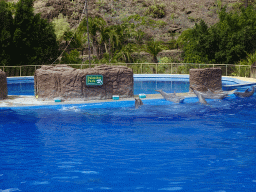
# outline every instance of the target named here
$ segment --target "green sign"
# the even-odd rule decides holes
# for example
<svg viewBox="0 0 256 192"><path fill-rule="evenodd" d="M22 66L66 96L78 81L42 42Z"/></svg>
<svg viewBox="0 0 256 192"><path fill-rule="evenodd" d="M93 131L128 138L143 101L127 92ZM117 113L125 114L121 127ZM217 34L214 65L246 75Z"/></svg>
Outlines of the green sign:
<svg viewBox="0 0 256 192"><path fill-rule="evenodd" d="M98 86L103 85L103 76L101 75L87 75L86 78L86 85Z"/></svg>

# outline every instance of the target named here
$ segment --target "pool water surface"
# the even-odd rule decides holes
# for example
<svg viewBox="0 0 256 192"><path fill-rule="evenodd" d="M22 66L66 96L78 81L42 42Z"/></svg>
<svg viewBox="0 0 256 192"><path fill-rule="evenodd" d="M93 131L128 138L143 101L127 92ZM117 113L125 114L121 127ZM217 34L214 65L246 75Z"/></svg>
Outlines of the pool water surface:
<svg viewBox="0 0 256 192"><path fill-rule="evenodd" d="M37 107L1 108L0 113L0 191L24 191L28 192L41 191L47 192L58 191L68 192L73 191L204 191L226 192L243 191L255 191L256 185L256 123L255 119L256 107L256 100L255 96L243 99L237 99L232 96L223 100L207 100L209 105L199 104L197 98L186 98L183 104L176 104L163 100L143 100L144 105L135 110L134 102L128 101L79 105L72 105Z"/></svg>
<svg viewBox="0 0 256 192"><path fill-rule="evenodd" d="M189 90L189 76L187 75L182 75L175 77L168 75L170 76L157 75L156 77L150 78L150 76L144 75L134 75L134 95L137 95L141 93L148 94L156 94L158 93L154 90L162 89L166 92L188 92ZM9 78L7 79L8 89L8 95L34 95L34 77L19 77L17 78ZM223 79L222 82L223 85L230 85L237 84L237 82L230 79Z"/></svg>

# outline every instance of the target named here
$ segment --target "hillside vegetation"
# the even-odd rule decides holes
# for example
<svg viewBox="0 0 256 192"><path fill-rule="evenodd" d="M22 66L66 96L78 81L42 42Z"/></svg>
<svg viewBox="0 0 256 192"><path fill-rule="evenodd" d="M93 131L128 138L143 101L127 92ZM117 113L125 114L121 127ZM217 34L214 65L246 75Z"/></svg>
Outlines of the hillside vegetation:
<svg viewBox="0 0 256 192"><path fill-rule="evenodd" d="M193 41L200 42L204 39L209 38L209 30L213 31L214 26L218 28L220 20L219 14L222 12L228 13L241 13L242 8L250 5L255 6L254 0L150 0L89 0L88 8L89 22L90 44L92 56L92 63L124 62L128 63L147 62L177 62L184 61L190 63L230 63L245 62L246 56L254 53L254 46L244 49L245 45L235 49L232 53L224 55L216 54L218 51L223 53L223 49L232 49L233 45L226 47L219 48L220 39L230 35L215 36L211 38L212 42L208 41L201 46L197 46ZM55 30L56 38L59 44L59 49L60 53L65 50L57 62L64 63L79 63L83 62L88 63L88 50L87 23L83 12L84 4L84 0L34 0L34 14L40 13L41 17L51 23ZM233 27L230 25L223 25L227 33L239 33L234 46L239 45L239 37L247 35L250 30L255 30L254 22L248 23L254 27L244 32L226 29L225 26ZM10 10L15 16L15 7L18 0L8 0ZM251 33L251 35L246 42L254 38L255 33ZM213 51L210 44L214 42L215 47ZM214 33L221 33L221 31L215 30ZM255 13L255 7L250 8ZM204 27L205 33L200 31ZM181 50L182 49L182 57L180 57ZM244 24L239 27L246 27ZM254 17L254 13L249 16ZM222 21L228 20L228 17Z"/></svg>

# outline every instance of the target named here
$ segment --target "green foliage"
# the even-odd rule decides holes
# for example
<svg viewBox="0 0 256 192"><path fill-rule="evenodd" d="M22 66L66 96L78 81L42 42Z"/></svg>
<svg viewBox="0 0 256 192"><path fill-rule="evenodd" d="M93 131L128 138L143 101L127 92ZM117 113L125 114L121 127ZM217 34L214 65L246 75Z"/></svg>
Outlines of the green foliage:
<svg viewBox="0 0 256 192"><path fill-rule="evenodd" d="M165 22L161 20L157 21L154 20L146 16L141 16L137 14L129 16L125 21L124 19L124 22L131 23L133 24L135 28L138 28L143 26L144 27L152 27L154 28L159 27L163 27L167 24Z"/></svg>
<svg viewBox="0 0 256 192"><path fill-rule="evenodd" d="M82 62L83 61L79 58L80 54L78 50L77 52L76 48L75 50L73 50L69 53L71 54L65 53L64 53L62 58L61 61L62 64L78 64Z"/></svg>
<svg viewBox="0 0 256 192"><path fill-rule="evenodd" d="M132 63L134 61L132 55L132 53L136 51L137 49L138 48L134 45L129 43L129 44L126 45L122 47L122 48L118 53L117 51L116 57L118 60L128 63Z"/></svg>
<svg viewBox="0 0 256 192"><path fill-rule="evenodd" d="M159 62L160 63L169 63L169 61L168 57L162 57Z"/></svg>
<svg viewBox="0 0 256 192"><path fill-rule="evenodd" d="M54 33L54 29L52 25L45 20L41 18L39 14L34 15L33 10L33 0L20 0L17 4L17 8L15 14L14 21L14 25L15 29L13 39L14 48L15 57L13 57L13 64L17 65L46 64L50 63L56 59L58 52L58 45L56 40L56 36Z"/></svg>
<svg viewBox="0 0 256 192"><path fill-rule="evenodd" d="M13 20L11 11L8 8L8 4L3 0L1 0L0 3L0 65L6 66L4 65L10 65L11 60L12 46L12 40L14 27L13 26Z"/></svg>
<svg viewBox="0 0 256 192"><path fill-rule="evenodd" d="M251 65L256 62L256 52L249 54L246 55L248 56L244 59L238 62L240 63L237 64L242 65Z"/></svg>
<svg viewBox="0 0 256 192"><path fill-rule="evenodd" d="M94 17L89 17L89 30L90 44L93 48L93 54L98 62L124 62L128 63L137 61L133 56L132 58L132 53L139 49L144 43L146 38L145 33L142 29L150 27L154 28L158 27L162 27L166 25L166 23L162 21L155 21L146 16L133 15L129 17L122 20L122 23L113 25L108 25L104 19L98 16ZM84 18L79 26L76 34L78 39L85 37L87 33L87 22ZM83 47L87 46L86 40L84 41L82 40L81 46Z"/></svg>
<svg viewBox="0 0 256 192"><path fill-rule="evenodd" d="M166 14L165 9L165 5L163 4L156 4L152 5L146 10L145 15L148 15L154 18L161 18L165 17Z"/></svg>
<svg viewBox="0 0 256 192"><path fill-rule="evenodd" d="M62 13L60 13L58 17L59 18L54 18L52 22L54 26L55 33L56 35L57 41L61 41L65 40L65 33L68 33L70 30L70 26L68 22L67 21L67 17L64 17Z"/></svg>
<svg viewBox="0 0 256 192"><path fill-rule="evenodd" d="M145 51L153 56L153 61L154 63L158 63L157 57L158 53L162 51L164 49L162 43L163 42L152 40L150 41L148 41L145 46L144 48L144 52Z"/></svg>
<svg viewBox="0 0 256 192"><path fill-rule="evenodd" d="M256 32L256 12L251 6L247 8L242 8L240 13L237 12L233 13L232 12L228 13L226 11L226 7L222 8L219 13L219 17L220 21L214 25L210 27L207 26L204 21L200 21L200 23L196 24L194 28L183 32L181 36L178 38L177 43L183 45L184 55L184 61L190 63L222 63L233 64L246 57L246 53L251 53L256 47L256 38L255 40Z"/></svg>
<svg viewBox="0 0 256 192"><path fill-rule="evenodd" d="M12 12L12 14L14 14L16 9L16 3L12 2L7 2L7 4L8 10Z"/></svg>

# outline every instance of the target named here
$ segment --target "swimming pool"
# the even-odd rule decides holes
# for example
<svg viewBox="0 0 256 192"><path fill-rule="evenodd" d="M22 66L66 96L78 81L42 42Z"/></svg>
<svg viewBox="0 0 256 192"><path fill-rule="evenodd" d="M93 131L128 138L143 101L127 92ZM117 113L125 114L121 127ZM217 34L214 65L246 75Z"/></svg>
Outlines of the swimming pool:
<svg viewBox="0 0 256 192"><path fill-rule="evenodd" d="M158 93L154 90L160 89L164 90L166 92L188 92L189 90L189 75L139 75L135 74L134 77L134 95L137 95L141 93L148 94L154 94ZM8 90L8 95L34 95L34 77L20 77L16 78L7 78ZM245 83L242 81L240 81L236 79L226 77L222 77L222 82L223 86L227 85L231 85L241 83ZM241 91L243 91L243 88L241 88Z"/></svg>
<svg viewBox="0 0 256 192"><path fill-rule="evenodd" d="M255 119L256 107L256 96L239 100L232 95L224 100L208 100L209 106L199 104L197 98L186 98L183 104L174 104L163 99L151 100L143 100L144 105L135 110L133 101L124 101L76 105L39 106L31 107L10 107L0 108L0 191L4 192L17 191L42 191L46 192L59 191L67 192L72 191L192 191L249 191L255 191L256 185L256 136L256 123Z"/></svg>
<svg viewBox="0 0 256 192"><path fill-rule="evenodd" d="M245 99L236 99L231 97L221 101L209 100L209 106L198 104L196 98L186 98L184 104L173 104L164 100L143 100L145 104L138 109L134 109L134 102L128 101L79 105L66 105L60 106L4 108L0 109L0 191L42 191L46 192L61 191L189 191L255 191L256 185L256 152L256 123L255 119L256 107L256 96Z"/></svg>

